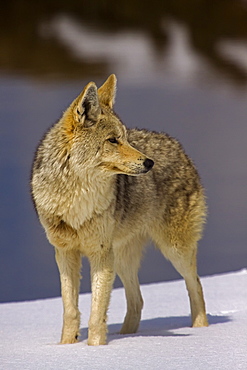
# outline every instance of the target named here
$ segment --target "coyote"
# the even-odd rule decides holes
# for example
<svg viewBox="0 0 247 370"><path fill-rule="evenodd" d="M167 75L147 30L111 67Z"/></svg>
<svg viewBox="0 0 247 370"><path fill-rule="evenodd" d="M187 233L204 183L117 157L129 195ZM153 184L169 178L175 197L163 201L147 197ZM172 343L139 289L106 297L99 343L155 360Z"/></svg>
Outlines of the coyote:
<svg viewBox="0 0 247 370"><path fill-rule="evenodd" d="M113 110L116 90L116 75L111 75L98 90L94 82L88 83L82 92L71 104L59 120L45 135L37 150L33 165L31 183L32 197L41 223L45 229L48 240L55 248L55 256L60 274L62 296L64 313L61 343L74 343L78 341L80 325L80 313L78 307L78 301L80 281L81 257L86 256L90 261L92 298L88 335L88 345L106 345L107 335L107 314L113 282L116 274L120 277L125 289L127 304L127 312L121 330L122 334L133 333L137 331L141 317L143 303L138 280L138 273L143 247L150 238L165 256L170 261L185 280L190 299L192 327L208 326L202 289L197 272L197 243L201 236L206 213L204 192L196 169L178 141L166 134L126 128Z"/></svg>

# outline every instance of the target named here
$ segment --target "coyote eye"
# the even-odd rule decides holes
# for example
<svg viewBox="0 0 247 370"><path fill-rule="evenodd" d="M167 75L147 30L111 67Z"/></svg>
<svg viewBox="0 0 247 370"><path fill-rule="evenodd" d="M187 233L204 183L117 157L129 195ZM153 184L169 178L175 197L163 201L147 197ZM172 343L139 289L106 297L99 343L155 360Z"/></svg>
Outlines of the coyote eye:
<svg viewBox="0 0 247 370"><path fill-rule="evenodd" d="M110 138L109 137L108 141L113 144L118 144L118 140L114 137Z"/></svg>

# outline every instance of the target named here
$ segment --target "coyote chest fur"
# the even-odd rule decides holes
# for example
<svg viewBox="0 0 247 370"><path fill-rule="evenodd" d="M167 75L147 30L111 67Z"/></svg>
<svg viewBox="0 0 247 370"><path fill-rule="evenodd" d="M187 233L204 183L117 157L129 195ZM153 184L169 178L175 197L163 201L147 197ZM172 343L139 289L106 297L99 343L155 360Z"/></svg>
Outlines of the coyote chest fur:
<svg viewBox="0 0 247 370"><path fill-rule="evenodd" d="M206 213L204 194L197 171L178 141L165 134L134 129L128 130L113 111L116 87L116 77L112 74L98 90L92 81L71 104L57 123L47 132L37 150L33 165L31 184L32 194L35 207L48 239L55 248L55 255L60 275L64 313L61 343L73 343L78 341L80 326L80 316L78 302L81 261L83 255L89 258L91 270L92 302L89 324L88 345L106 344L106 322L111 289L116 274L118 274L125 288L127 303L127 311L122 328L120 333L132 333L137 331L141 317L143 303L138 280L138 273L143 247L150 237L162 253L170 261L185 280L190 300L192 323L193 327L208 326L201 284L197 272L196 256L197 252L197 243L201 236Z"/></svg>

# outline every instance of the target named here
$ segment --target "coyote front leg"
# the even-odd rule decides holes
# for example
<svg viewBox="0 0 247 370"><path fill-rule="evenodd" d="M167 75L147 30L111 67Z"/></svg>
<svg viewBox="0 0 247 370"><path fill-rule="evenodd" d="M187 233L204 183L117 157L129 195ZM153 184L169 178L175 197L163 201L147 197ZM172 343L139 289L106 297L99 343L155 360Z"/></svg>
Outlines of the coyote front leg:
<svg viewBox="0 0 247 370"><path fill-rule="evenodd" d="M61 340L60 344L73 343L78 341L79 334L80 320L80 313L78 307L79 288L80 282L80 277L81 259L80 252L76 250L64 250L59 248L55 248L56 254L56 260L59 270L60 274L61 286L61 290L63 302L63 307L64 311L63 316L63 326Z"/></svg>
<svg viewBox="0 0 247 370"><path fill-rule="evenodd" d="M101 345L106 344L107 324L107 312L110 300L110 296L114 279L114 260L112 248L109 248L101 243L101 250L93 254L89 257L91 269L91 278L92 294L91 311L89 323L88 340L88 345Z"/></svg>

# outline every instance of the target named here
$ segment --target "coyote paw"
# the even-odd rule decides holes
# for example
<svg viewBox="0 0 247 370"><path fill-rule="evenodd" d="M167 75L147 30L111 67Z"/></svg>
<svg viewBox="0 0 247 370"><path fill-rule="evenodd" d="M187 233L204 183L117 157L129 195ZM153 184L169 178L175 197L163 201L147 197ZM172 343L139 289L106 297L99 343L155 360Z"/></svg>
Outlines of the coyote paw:
<svg viewBox="0 0 247 370"><path fill-rule="evenodd" d="M73 344L78 342L79 340L79 335L77 334L74 336L64 336L62 337L60 343L58 344Z"/></svg>
<svg viewBox="0 0 247 370"><path fill-rule="evenodd" d="M136 314L134 315L126 315L124 322L120 331L120 334L129 334L136 333L138 329L140 321L141 315L142 314Z"/></svg>
<svg viewBox="0 0 247 370"><path fill-rule="evenodd" d="M105 345L107 344L106 342L106 338L104 337L102 337L98 335L94 336L89 336L88 341L88 345L91 346Z"/></svg>
<svg viewBox="0 0 247 370"><path fill-rule="evenodd" d="M193 320L192 326L193 328L200 327L205 327L209 326L207 318L207 316L203 314L204 315L198 315L194 321Z"/></svg>

